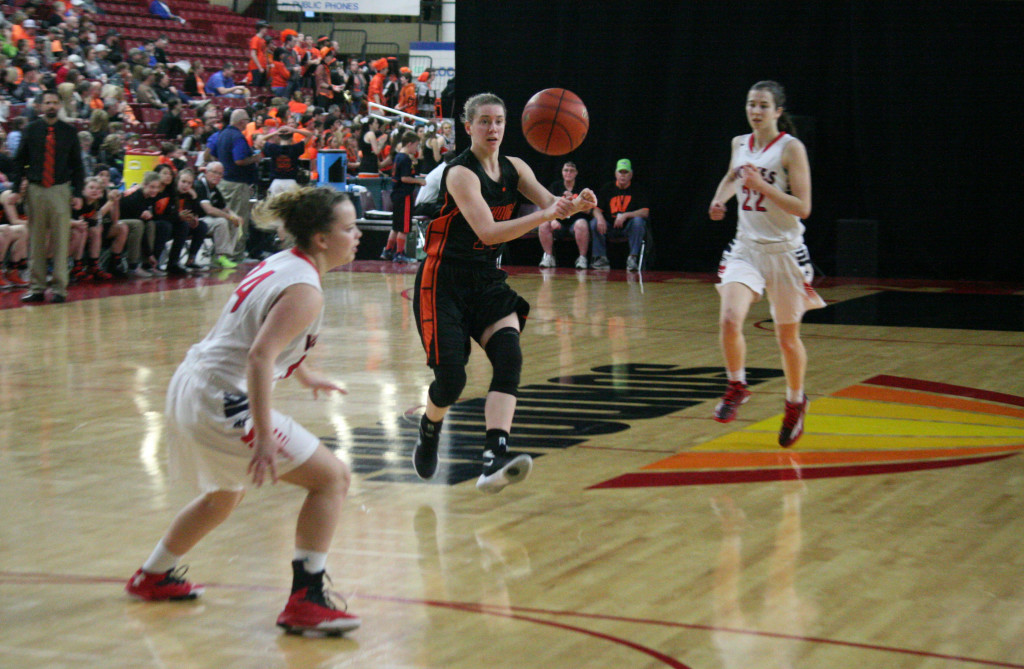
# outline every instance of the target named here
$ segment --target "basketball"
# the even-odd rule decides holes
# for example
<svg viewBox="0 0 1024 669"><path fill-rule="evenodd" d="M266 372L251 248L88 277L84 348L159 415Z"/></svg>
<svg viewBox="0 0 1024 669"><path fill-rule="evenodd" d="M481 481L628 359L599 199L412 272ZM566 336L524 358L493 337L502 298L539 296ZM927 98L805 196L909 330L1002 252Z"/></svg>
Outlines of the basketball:
<svg viewBox="0 0 1024 669"><path fill-rule="evenodd" d="M522 116L522 126L524 135L531 147L544 154L555 156L564 155L578 148L586 136L589 128L589 115L584 103L577 95L565 89L557 88L550 88L538 92L529 99L524 108Z"/></svg>

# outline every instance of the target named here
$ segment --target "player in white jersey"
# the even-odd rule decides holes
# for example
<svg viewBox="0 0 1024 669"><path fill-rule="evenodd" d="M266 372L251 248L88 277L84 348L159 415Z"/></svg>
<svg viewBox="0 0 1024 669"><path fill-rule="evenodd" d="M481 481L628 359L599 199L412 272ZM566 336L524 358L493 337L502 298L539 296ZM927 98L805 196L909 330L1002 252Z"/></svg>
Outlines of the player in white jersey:
<svg viewBox="0 0 1024 669"><path fill-rule="evenodd" d="M801 220L811 214L811 184L809 163L804 145L793 134L793 125L784 111L785 99L782 86L772 80L756 83L747 94L746 112L752 133L733 138L730 167L717 189L708 212L711 220L723 220L727 201L735 195L738 203L738 234L723 255L719 268L720 318L720 340L730 385L715 410L715 420L725 423L735 419L739 406L749 399L745 375L746 344L742 328L751 305L767 291L787 384L785 411L778 444L788 448L803 434L804 419L809 403L803 388L807 359L798 331L805 310L826 306L812 287L813 269L803 238L804 227Z"/></svg>
<svg viewBox="0 0 1024 669"><path fill-rule="evenodd" d="M275 381L291 376L317 393L343 390L301 364L317 339L323 312L322 275L353 260L361 234L355 224L355 211L347 196L330 188L305 188L273 196L257 209L257 218L280 223L296 245L261 262L241 280L207 337L191 348L168 386L166 420L172 473L192 481L201 494L180 511L148 559L125 586L128 594L148 601L194 599L204 588L184 579L184 568L177 567L181 556L227 518L241 500L246 488L281 479L308 490L297 522L292 594L276 623L292 633L313 630L337 634L359 627L360 619L333 606L324 584L326 558L350 481L349 469L308 431L292 419L272 409L271 396Z"/></svg>

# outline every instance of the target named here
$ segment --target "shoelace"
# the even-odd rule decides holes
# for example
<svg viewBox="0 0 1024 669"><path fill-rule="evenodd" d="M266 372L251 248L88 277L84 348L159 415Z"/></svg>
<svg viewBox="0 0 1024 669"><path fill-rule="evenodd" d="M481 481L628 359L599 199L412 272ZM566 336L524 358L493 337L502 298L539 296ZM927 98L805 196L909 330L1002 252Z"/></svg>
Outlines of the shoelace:
<svg viewBox="0 0 1024 669"><path fill-rule="evenodd" d="M334 601L335 599L339 600L343 606L342 611L347 613L348 608L347 601L341 594L329 588L328 584L333 588L333 581L325 571L323 576L327 583L321 582L319 591L311 588L310 593L313 594L313 600L327 608L334 610L340 610Z"/></svg>
<svg viewBox="0 0 1024 669"><path fill-rule="evenodd" d="M796 424L799 418L803 403L791 403L787 402L783 422L783 427L789 429L793 428Z"/></svg>
<svg viewBox="0 0 1024 669"><path fill-rule="evenodd" d="M739 384L730 383L723 397L723 402L732 405L737 404L743 393L744 388Z"/></svg>
<svg viewBox="0 0 1024 669"><path fill-rule="evenodd" d="M182 565L166 572L164 579L162 579L161 583L170 583L177 584L187 582L184 577L188 570L188 565Z"/></svg>

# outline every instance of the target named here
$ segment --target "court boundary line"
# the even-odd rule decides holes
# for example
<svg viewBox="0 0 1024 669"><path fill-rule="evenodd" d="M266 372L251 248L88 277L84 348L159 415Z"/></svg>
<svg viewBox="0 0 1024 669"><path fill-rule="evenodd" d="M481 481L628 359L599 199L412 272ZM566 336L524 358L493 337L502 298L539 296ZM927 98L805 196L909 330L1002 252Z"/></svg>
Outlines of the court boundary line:
<svg viewBox="0 0 1024 669"><path fill-rule="evenodd" d="M1009 669L1024 669L1024 665L1009 662L860 642L749 629L614 615L532 607L510 606L506 607L473 602L462 602L354 593L352 599L432 606L472 613L496 615L558 627L600 637L602 633L592 633L586 629L530 618L528 614L573 617L676 628L694 631L713 632L772 638L898 654ZM0 570L0 585L77 585L124 584L124 578L38 572L21 572ZM207 588L254 592L288 592L288 587L238 584L206 583ZM642 647L627 640L621 640L625 645L638 649ZM670 664L679 669L688 669L686 665ZM616 637L606 636L611 641ZM148 605L140 602L140 606Z"/></svg>

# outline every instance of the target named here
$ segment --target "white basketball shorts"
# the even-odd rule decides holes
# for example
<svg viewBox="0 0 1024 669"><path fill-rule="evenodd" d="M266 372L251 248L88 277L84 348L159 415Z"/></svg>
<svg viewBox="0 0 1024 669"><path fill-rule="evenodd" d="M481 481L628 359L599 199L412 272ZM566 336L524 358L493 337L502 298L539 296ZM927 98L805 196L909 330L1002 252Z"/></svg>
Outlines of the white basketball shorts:
<svg viewBox="0 0 1024 669"><path fill-rule="evenodd" d="M253 485L247 469L252 456L252 423L247 396L235 390L227 390L216 379L196 371L189 363L182 363L173 377L168 389L166 405L166 421L170 470L172 477L193 484L202 492L221 490L242 490ZM290 417L273 409L272 414L273 428L282 446L274 463L279 476L298 467L311 457L318 446L319 439Z"/></svg>
<svg viewBox="0 0 1024 669"><path fill-rule="evenodd" d="M727 283L736 282L746 285L760 297L767 292L773 322L784 324L800 322L805 311L827 306L812 286L814 273L808 249L802 242L760 244L736 238L724 252L719 267L719 289Z"/></svg>

